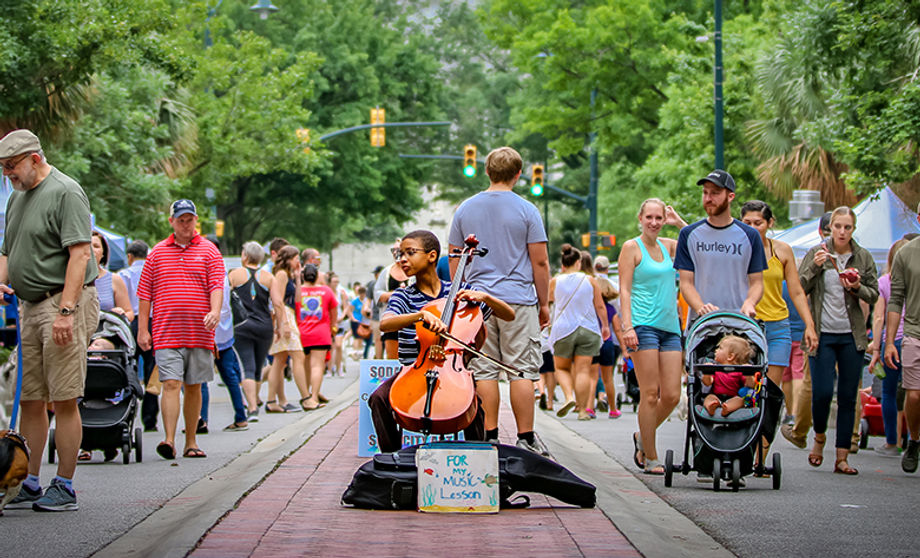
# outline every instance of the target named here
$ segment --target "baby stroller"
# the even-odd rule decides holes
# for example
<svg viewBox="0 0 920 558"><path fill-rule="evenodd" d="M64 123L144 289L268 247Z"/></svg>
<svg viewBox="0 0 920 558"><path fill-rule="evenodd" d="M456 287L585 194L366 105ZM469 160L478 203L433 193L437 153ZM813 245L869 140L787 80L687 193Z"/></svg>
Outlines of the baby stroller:
<svg viewBox="0 0 920 558"><path fill-rule="evenodd" d="M631 404L633 408L633 412L636 412L639 403L640 391L636 377L632 359L624 355L621 362L621 371L625 388L625 393L621 392L617 394L616 401L617 410L625 404Z"/></svg>
<svg viewBox="0 0 920 558"><path fill-rule="evenodd" d="M88 451L101 450L109 456L121 449L124 464L129 464L132 448L137 462L142 462L142 431L140 427L134 428L139 398L143 393L137 374L136 351L135 339L125 318L121 315L109 312L101 312L99 324L93 339L102 338L110 340L115 346L115 350L90 350L87 354L87 372L83 398L78 403L82 424L82 438L81 449ZM49 463L54 463L55 453L54 428L49 431L48 457Z"/></svg>
<svg viewBox="0 0 920 558"><path fill-rule="evenodd" d="M702 475L712 475L714 490L719 491L722 480L729 482L733 491L738 491L743 475L769 473L772 477L773 489L779 489L781 481L781 459L779 453L774 453L772 467L755 466L755 456L762 452L764 434L772 421L772 431L767 437L772 439L778 420L778 404L782 405L782 391L776 386L771 386L767 378L766 340L762 327L755 321L743 315L729 312L715 312L703 316L691 325L686 337L685 362L688 373L687 393L689 408L683 462L675 466L673 450L667 450L665 457L665 486L670 487L675 469L685 475L695 471ZM702 376L718 370L742 372L746 376L761 374L753 407L739 409L724 418L718 410L713 417L703 408ZM749 340L755 351L751 364L734 366L711 364L716 347L724 334L738 335ZM693 450L692 460L690 455L691 443Z"/></svg>

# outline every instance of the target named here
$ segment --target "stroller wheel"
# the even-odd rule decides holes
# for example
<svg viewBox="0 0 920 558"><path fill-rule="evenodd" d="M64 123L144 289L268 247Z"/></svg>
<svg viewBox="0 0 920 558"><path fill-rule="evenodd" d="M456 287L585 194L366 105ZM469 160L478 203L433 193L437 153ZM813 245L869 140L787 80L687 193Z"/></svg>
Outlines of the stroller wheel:
<svg viewBox="0 0 920 558"><path fill-rule="evenodd" d="M712 472L713 478L713 487L714 491L720 491L721 473L721 461L719 458L715 458L713 464L713 468Z"/></svg>
<svg viewBox="0 0 920 558"><path fill-rule="evenodd" d="M616 397L616 407L619 411L623 403L623 397L622 393L618 393Z"/></svg>
<svg viewBox="0 0 920 558"><path fill-rule="evenodd" d="M143 458L142 451L142 429L138 426L134 431L134 440L135 460L137 463L141 463Z"/></svg>
<svg viewBox="0 0 920 558"><path fill-rule="evenodd" d="M673 475L674 471L673 458L674 455L673 450L669 449L666 451L664 464L665 472L664 481L665 487L671 487L672 485Z"/></svg>
<svg viewBox="0 0 920 558"><path fill-rule="evenodd" d="M868 444L869 434L869 423L867 419L863 417L860 422L860 434L859 449L866 449Z"/></svg>
<svg viewBox="0 0 920 558"><path fill-rule="evenodd" d="M738 492L740 488L741 484L740 464L740 460L736 458L732 462L732 472L731 487L733 492Z"/></svg>
<svg viewBox="0 0 920 558"><path fill-rule="evenodd" d="M779 490L781 486L782 467L780 454L774 452L773 457L772 484L774 490Z"/></svg>
<svg viewBox="0 0 920 558"><path fill-rule="evenodd" d="M49 464L54 464L55 462L56 445L55 440L55 429L51 428L48 435L48 460Z"/></svg>

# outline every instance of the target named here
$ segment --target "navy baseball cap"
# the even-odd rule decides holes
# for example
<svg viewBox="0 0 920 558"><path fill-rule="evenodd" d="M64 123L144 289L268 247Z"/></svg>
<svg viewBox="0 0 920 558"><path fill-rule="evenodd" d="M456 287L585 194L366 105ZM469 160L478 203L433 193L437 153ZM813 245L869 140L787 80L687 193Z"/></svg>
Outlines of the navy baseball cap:
<svg viewBox="0 0 920 558"><path fill-rule="evenodd" d="M174 202L171 207L170 216L172 218L178 217L185 214L192 214L197 216L197 212L195 204L191 200L185 199L181 199Z"/></svg>
<svg viewBox="0 0 920 558"><path fill-rule="evenodd" d="M705 177L697 181L697 185L702 185L708 182L710 182L722 188L728 189L729 191L734 192L736 188L734 180L730 174L724 170L716 169L711 172Z"/></svg>

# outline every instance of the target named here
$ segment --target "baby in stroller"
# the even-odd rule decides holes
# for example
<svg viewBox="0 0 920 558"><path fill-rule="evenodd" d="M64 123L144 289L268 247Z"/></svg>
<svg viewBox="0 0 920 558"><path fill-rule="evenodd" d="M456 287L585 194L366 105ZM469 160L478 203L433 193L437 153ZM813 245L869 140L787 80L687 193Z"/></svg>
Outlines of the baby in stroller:
<svg viewBox="0 0 920 558"><path fill-rule="evenodd" d="M754 389L756 380L754 376L745 376L742 372L734 371L715 370L713 374L702 374L701 381L704 386L711 386L711 391L704 399L703 406L710 416L714 416L717 409L721 406L721 416L726 417L740 408L753 406ZM736 335L725 335L720 340L715 351L715 363L727 365L746 365L750 363L755 351L746 339Z"/></svg>

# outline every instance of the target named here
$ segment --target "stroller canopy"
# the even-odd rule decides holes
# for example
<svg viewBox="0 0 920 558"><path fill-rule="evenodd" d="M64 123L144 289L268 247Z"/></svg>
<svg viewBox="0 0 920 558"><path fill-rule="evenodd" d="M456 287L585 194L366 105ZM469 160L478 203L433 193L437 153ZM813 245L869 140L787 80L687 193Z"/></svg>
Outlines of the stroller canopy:
<svg viewBox="0 0 920 558"><path fill-rule="evenodd" d="M687 368L690 369L696 358L696 350L704 341L727 334L743 335L749 339L754 345L760 349L759 353L766 356L767 348L767 342L761 326L754 320L742 314L729 312L715 312L702 316L691 325L687 333L685 351Z"/></svg>
<svg viewBox="0 0 920 558"><path fill-rule="evenodd" d="M136 343L127 320L122 315L107 311L102 311L99 315L99 322L96 332L92 335L92 339L103 338L111 340L115 346L117 350L122 350L130 357L134 357L136 350Z"/></svg>

